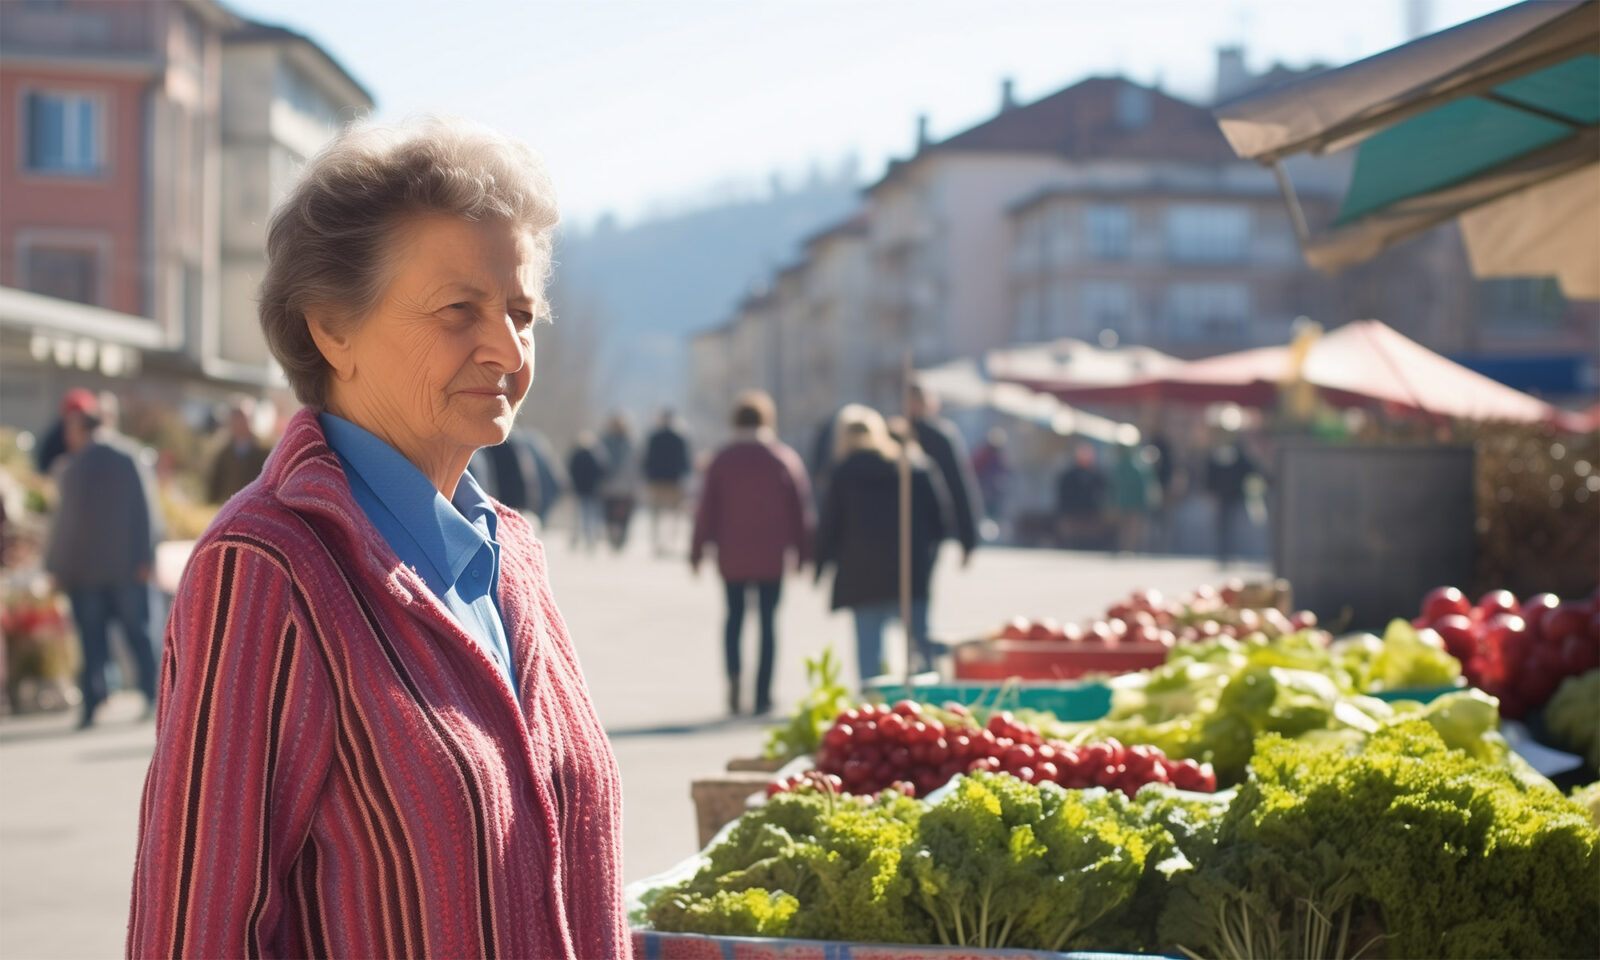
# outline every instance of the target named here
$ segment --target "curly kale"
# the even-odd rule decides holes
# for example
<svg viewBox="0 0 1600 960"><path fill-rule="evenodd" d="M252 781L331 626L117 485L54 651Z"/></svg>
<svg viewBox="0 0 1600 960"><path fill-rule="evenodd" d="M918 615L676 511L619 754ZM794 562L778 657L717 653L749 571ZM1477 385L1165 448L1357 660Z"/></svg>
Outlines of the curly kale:
<svg viewBox="0 0 1600 960"><path fill-rule="evenodd" d="M1259 956L1359 957L1375 946L1386 957L1592 956L1600 930L1600 835L1575 806L1551 787L1527 780L1506 767L1450 748L1426 718L1397 718L1373 733L1362 750L1327 749L1267 736L1259 745L1249 775L1221 824L1214 847L1176 884L1160 920L1160 941L1200 955L1236 958Z"/></svg>
<svg viewBox="0 0 1600 960"><path fill-rule="evenodd" d="M786 893L750 888L738 893L722 890L711 893L689 892L667 893L650 907L650 918L655 929L676 932L726 936L782 937L787 935L791 919L799 908L798 900Z"/></svg>
<svg viewBox="0 0 1600 960"><path fill-rule="evenodd" d="M869 798L806 791L774 795L761 809L745 814L723 842L708 852L707 863L691 880L662 894L650 905L647 918L655 930L733 935L748 934L756 924L762 927L761 935L891 942L926 942L930 934L925 917L906 903L913 884L901 872L901 855L911 842L924 805L896 793Z"/></svg>
<svg viewBox="0 0 1600 960"><path fill-rule="evenodd" d="M1127 903L1134 895L1152 844L1121 796L1103 791L1065 791L1052 784L1032 786L1008 775L979 773L958 780L948 794L922 817L908 870L916 882L920 905L931 917L942 943L990 948L1013 946L1059 950L1085 929Z"/></svg>

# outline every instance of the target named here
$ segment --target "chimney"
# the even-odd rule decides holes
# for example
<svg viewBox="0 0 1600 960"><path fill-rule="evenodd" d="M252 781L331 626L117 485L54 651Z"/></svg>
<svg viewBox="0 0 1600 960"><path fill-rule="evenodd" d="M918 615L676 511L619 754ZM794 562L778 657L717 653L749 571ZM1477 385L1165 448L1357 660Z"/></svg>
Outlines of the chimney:
<svg viewBox="0 0 1600 960"><path fill-rule="evenodd" d="M924 113L917 116L916 137L916 149L919 153L929 145L928 128L928 115Z"/></svg>
<svg viewBox="0 0 1600 960"><path fill-rule="evenodd" d="M1405 32L1408 40L1418 38L1428 33L1432 18L1431 3L1427 0L1405 0Z"/></svg>
<svg viewBox="0 0 1600 960"><path fill-rule="evenodd" d="M1239 46L1225 46L1217 49L1217 63L1214 96L1214 103L1220 104L1244 92L1247 88L1251 79L1245 65L1243 48Z"/></svg>
<svg viewBox="0 0 1600 960"><path fill-rule="evenodd" d="M1014 84L1013 79L1009 77L1004 77L1001 83L1001 97L1000 112L1004 113L1014 109L1017 105L1014 94Z"/></svg>

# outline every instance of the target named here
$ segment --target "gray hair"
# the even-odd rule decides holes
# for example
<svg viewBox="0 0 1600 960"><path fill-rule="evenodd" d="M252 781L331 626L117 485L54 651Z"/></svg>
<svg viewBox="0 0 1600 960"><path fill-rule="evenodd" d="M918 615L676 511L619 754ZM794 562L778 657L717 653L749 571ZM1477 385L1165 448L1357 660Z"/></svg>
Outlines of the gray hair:
<svg viewBox="0 0 1600 960"><path fill-rule="evenodd" d="M553 186L540 158L528 146L468 120L428 117L399 127L366 123L349 126L309 161L297 183L275 210L268 226L266 271L261 288L259 319L267 342L300 402L319 410L326 406L329 368L308 329L307 310L322 309L338 334L355 328L376 308L392 276L391 239L397 228L419 215L441 214L473 221L503 221L530 230L543 265L541 280L549 276L553 228L559 220ZM548 307L541 290L535 314L548 315Z"/></svg>

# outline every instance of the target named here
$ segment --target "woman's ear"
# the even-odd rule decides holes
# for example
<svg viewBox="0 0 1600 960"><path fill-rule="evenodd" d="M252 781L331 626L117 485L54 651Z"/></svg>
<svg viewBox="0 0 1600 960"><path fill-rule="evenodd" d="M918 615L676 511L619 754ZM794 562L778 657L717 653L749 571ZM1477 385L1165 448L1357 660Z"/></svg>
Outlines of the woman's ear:
<svg viewBox="0 0 1600 960"><path fill-rule="evenodd" d="M355 373L354 355L351 340L347 333L337 332L328 309L315 307L307 310L305 316L309 331L317 348L334 372L336 379L347 382Z"/></svg>

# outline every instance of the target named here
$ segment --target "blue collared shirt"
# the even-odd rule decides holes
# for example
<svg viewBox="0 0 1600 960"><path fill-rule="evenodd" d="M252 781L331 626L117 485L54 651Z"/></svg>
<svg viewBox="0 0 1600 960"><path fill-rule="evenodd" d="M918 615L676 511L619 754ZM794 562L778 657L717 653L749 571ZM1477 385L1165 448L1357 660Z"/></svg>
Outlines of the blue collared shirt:
<svg viewBox="0 0 1600 960"><path fill-rule="evenodd" d="M340 417L324 412L318 417L328 443L342 462L354 499L400 560L414 570L465 630L503 670L515 689L509 646L498 604L499 546L496 540L497 518L492 503L470 474L464 472L451 500L447 500L414 464L372 433Z"/></svg>

